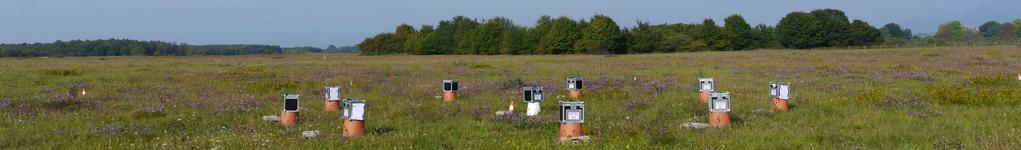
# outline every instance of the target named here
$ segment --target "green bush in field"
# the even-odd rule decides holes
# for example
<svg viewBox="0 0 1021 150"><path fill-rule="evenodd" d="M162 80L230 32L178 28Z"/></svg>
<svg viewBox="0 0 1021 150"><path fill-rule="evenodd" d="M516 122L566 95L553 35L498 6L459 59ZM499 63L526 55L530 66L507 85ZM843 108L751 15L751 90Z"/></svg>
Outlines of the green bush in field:
<svg viewBox="0 0 1021 150"><path fill-rule="evenodd" d="M83 74L84 73L82 70L76 69L54 69L50 70L44 70L43 73L47 75L56 76L79 76Z"/></svg>
<svg viewBox="0 0 1021 150"><path fill-rule="evenodd" d="M1007 76L981 76L979 77L973 77L968 80L972 82L973 83L979 85L994 85L1007 83L1011 81L1011 78Z"/></svg>
<svg viewBox="0 0 1021 150"><path fill-rule="evenodd" d="M932 96L932 99L940 103L947 104L979 105L987 106L988 105L1014 105L1021 104L1021 95L1017 89L991 88L975 88L953 87L930 87L929 91Z"/></svg>
<svg viewBox="0 0 1021 150"><path fill-rule="evenodd" d="M936 86L927 88L932 97L932 99L938 102L946 104L983 105L1014 105L1021 104L1021 90L1012 87L1016 87L1017 83L1014 83L1008 76L979 76L969 78L968 82L974 85L956 86Z"/></svg>

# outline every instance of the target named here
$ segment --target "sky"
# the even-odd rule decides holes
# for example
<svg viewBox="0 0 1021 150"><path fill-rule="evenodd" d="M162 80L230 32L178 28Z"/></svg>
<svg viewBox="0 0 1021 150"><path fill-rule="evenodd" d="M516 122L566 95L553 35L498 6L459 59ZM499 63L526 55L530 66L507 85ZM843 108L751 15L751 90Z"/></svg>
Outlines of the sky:
<svg viewBox="0 0 1021 150"><path fill-rule="evenodd" d="M700 23L702 19L712 18L722 25L722 18L734 14L740 14L751 24L775 25L783 16L792 11L809 11L822 8L834 8L842 10L852 19L860 19L878 27L888 23L897 23L918 33L930 33L935 31L939 24L952 20L959 20L967 26L978 26L987 21L1008 21L1021 17L1021 0L813 0L702 0L698 1L680 0L506 0L497 1L477 0L205 0L2 0L0 4L0 43L49 42L60 40L120 38L164 41L195 44L266 44L286 46L312 46L317 47L354 45L366 38L382 32L392 32L397 25L404 23L416 26L436 24L440 21L461 15L481 19L503 16L513 20L517 25L532 26L540 15L567 16L578 19L588 18L598 13L609 16L622 26L631 27L641 20L655 24L670 23Z"/></svg>

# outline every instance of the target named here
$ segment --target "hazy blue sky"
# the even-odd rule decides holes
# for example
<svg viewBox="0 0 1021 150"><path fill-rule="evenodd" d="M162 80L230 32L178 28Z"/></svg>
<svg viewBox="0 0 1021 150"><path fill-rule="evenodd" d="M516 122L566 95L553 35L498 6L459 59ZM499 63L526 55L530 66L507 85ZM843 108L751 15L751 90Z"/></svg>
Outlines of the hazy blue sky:
<svg viewBox="0 0 1021 150"><path fill-rule="evenodd" d="M989 20L1006 21L1021 17L1021 0L846 0L842 1L826 0L809 1L793 0L713 0L691 1L669 0L630 0L622 1L586 0L516 0L494 1L472 0L433 0L411 1L385 0L346 1L332 0L2 0L0 4L0 13L3 17L0 23L0 43L47 42L58 40L116 38L124 38L204 44L248 43L299 46L354 45L366 37L382 32L391 32L397 24L406 23L418 26L425 24L435 24L440 20L462 15L476 18L507 17L522 25L532 25L539 16L544 15L586 18L596 14L602 14L610 16L623 26L633 26L636 20L642 20L657 24L661 23L698 22L705 18L713 18L722 25L722 18L732 14L742 14L750 24L764 24L773 25L789 11L808 11L819 8L835 8L843 10L853 19L862 19L877 27L893 21L918 33L934 32L938 24L950 20L960 20L967 25L976 26Z"/></svg>

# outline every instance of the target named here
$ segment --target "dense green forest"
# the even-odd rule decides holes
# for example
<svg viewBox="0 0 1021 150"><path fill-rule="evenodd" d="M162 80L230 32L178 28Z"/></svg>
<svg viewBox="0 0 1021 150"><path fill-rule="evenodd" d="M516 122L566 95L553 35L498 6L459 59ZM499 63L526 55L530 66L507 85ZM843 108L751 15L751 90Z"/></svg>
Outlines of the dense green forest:
<svg viewBox="0 0 1021 150"><path fill-rule="evenodd" d="M280 46L264 45L245 45L241 44L231 45L192 45L155 41L147 41L120 39L106 39L104 40L84 40L58 41L51 43L42 43L0 44L0 57L18 57L59 56L165 56L202 55L233 55L256 54L273 54L282 53L282 49Z"/></svg>
<svg viewBox="0 0 1021 150"><path fill-rule="evenodd" d="M1021 23L1021 20L1003 24L992 22L982 26L981 31L965 29L958 21L952 21L940 26L940 30L933 36L915 37L910 30L893 23L877 28L862 20L850 20L843 11L834 9L820 9L809 12L792 12L783 17L778 24L772 26L761 24L753 26L748 24L741 15L732 15L723 20L722 26L712 19L705 19L702 23L651 24L639 21L635 27L622 28L612 19L603 15L596 15L588 19L575 20L565 16L554 18L547 16L541 16L533 27L519 26L503 16L481 21L462 16L442 21L436 26L426 25L416 28L406 24L399 25L394 32L383 33L367 38L357 45L363 55L406 54L516 54L614 54L701 51L705 50L722 51L759 49L766 48L784 48L807 49L823 47L843 47L881 45L903 45L924 43L935 44L981 40L1014 40L1019 35L1013 24Z"/></svg>

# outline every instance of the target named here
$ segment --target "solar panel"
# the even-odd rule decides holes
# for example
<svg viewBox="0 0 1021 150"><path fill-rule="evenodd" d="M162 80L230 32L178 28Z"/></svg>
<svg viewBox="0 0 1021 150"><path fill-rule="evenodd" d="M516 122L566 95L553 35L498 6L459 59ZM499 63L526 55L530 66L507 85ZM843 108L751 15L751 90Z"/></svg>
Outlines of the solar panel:
<svg viewBox="0 0 1021 150"><path fill-rule="evenodd" d="M298 99L285 99L285 108L283 108L287 111L297 111L298 109Z"/></svg>
<svg viewBox="0 0 1021 150"><path fill-rule="evenodd" d="M526 87L524 88L523 89L523 98L524 102L532 102L533 100L533 96L532 98L533 92L531 87Z"/></svg>

